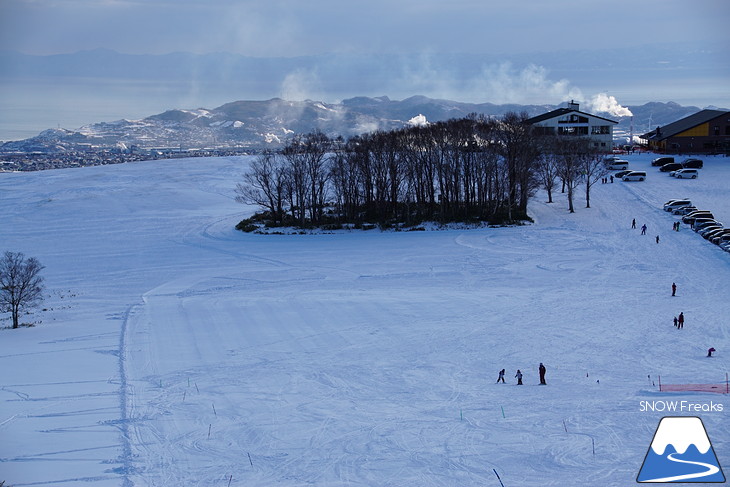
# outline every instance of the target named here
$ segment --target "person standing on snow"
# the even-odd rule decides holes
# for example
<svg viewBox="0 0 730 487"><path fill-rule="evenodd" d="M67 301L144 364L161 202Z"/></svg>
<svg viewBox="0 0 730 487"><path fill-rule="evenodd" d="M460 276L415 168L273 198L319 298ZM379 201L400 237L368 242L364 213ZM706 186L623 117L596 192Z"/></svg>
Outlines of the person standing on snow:
<svg viewBox="0 0 730 487"><path fill-rule="evenodd" d="M641 235L646 235L646 232L647 228L646 224L643 224L641 228Z"/></svg>
<svg viewBox="0 0 730 487"><path fill-rule="evenodd" d="M672 295L673 297L676 296L676 290L677 288L676 283L673 282L671 287L672 289Z"/></svg>
<svg viewBox="0 0 730 487"><path fill-rule="evenodd" d="M634 219L632 219L632 227L630 228L635 229L636 229L636 220Z"/></svg>
<svg viewBox="0 0 730 487"><path fill-rule="evenodd" d="M505 369L503 369L499 371L499 374L497 382L498 384L501 380L502 383L505 383L504 374L505 376Z"/></svg>
<svg viewBox="0 0 730 487"><path fill-rule="evenodd" d="M678 320L676 316L675 316L673 321L675 328L678 328Z"/></svg>
<svg viewBox="0 0 730 487"><path fill-rule="evenodd" d="M683 312L680 312L678 319L678 328L683 328L684 321L684 317Z"/></svg>
<svg viewBox="0 0 730 487"><path fill-rule="evenodd" d="M539 368L540 384L542 385L546 385L545 377L546 369L542 362L541 364L540 362Z"/></svg>
<svg viewBox="0 0 730 487"><path fill-rule="evenodd" d="M522 374L520 370L518 369L516 374L515 376L518 380L517 385L523 385L522 380L523 375Z"/></svg>

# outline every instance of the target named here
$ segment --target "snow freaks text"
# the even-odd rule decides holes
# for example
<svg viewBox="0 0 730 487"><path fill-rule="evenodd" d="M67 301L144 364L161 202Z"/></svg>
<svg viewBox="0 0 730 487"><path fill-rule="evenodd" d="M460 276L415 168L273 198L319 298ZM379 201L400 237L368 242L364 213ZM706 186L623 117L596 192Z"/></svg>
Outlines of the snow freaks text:
<svg viewBox="0 0 730 487"><path fill-rule="evenodd" d="M723 412L723 404L711 401L708 403L695 403L684 400L679 401L675 400L671 401L662 400L652 401L646 401L642 400L640 403L640 411L643 412L675 412L680 413L685 412L689 413L706 412Z"/></svg>

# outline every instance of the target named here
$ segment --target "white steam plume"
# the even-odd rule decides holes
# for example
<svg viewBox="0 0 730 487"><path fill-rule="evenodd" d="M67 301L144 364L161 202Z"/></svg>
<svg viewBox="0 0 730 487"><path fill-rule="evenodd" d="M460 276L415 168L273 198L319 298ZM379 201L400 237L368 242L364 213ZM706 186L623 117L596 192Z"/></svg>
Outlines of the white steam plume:
<svg viewBox="0 0 730 487"><path fill-rule="evenodd" d="M593 96L587 103L593 111L601 113L607 113L615 117L628 117L633 116L632 112L627 108L619 104L614 96L610 96L605 93L600 93Z"/></svg>

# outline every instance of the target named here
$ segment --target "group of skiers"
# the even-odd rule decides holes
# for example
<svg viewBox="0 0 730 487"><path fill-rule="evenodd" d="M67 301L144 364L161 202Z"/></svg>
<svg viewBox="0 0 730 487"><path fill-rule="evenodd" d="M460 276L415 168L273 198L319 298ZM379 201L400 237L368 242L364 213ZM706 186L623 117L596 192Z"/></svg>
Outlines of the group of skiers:
<svg viewBox="0 0 730 487"><path fill-rule="evenodd" d="M647 230L648 228L646 224L641 225L641 235L646 235ZM636 220L632 219L631 227L632 229L636 229ZM658 244L660 240L660 238L658 234L655 238L656 243ZM679 230L675 228L677 231Z"/></svg>
<svg viewBox="0 0 730 487"><path fill-rule="evenodd" d="M543 363L540 363L538 369L539 370L540 382L541 385L546 385L545 375L546 369ZM523 376L522 371L518 369L516 373L515 378L517 378L517 385L523 385ZM498 376L497 383L505 383L504 377L506 372L505 369L501 369Z"/></svg>
<svg viewBox="0 0 730 487"><path fill-rule="evenodd" d="M679 315L674 317L673 320L674 327L678 329L683 329L685 318L683 312L680 312ZM677 286L674 281L671 286L671 296L676 296ZM707 357L712 357L712 353L716 351L712 346L708 350Z"/></svg>

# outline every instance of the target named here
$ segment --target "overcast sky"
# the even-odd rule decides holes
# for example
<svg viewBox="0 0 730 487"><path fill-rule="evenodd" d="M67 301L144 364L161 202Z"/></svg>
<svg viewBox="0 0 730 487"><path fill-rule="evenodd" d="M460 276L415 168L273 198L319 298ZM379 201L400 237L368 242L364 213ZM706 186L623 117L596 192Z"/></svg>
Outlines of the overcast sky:
<svg viewBox="0 0 730 487"><path fill-rule="evenodd" d="M727 22L730 17L730 2L725 0L617 0L600 2L589 0L449 0L312 0L0 0L0 49L16 50L28 54L56 54L96 48L108 48L131 54L159 54L180 51L203 53L224 51L253 56L294 56L336 52L478 52L503 53L638 46L669 41L704 41L729 44Z"/></svg>
<svg viewBox="0 0 730 487"><path fill-rule="evenodd" d="M259 58L321 56L292 60L291 70L261 69L228 76L224 60L219 66L202 68L160 85L156 78L141 79L134 61L109 75L101 64L110 57L76 56L79 66L68 56L60 67L54 58L29 59L10 55L4 59L25 59L0 64L0 139L20 139L52 126L76 127L93 122L143 117L172 108L214 107L233 100L281 98L293 100L313 99L333 102L355 96L387 96L398 99L419 95L482 103L557 104L574 99L597 111L610 94L611 107L657 101L675 101L684 105L730 107L730 63L729 0L249 0L0 0L0 51L15 51L31 55L67 54L102 48L125 54L228 53ZM24 61L47 77L28 78L24 73ZM280 59L265 66L281 66L290 61Z"/></svg>

